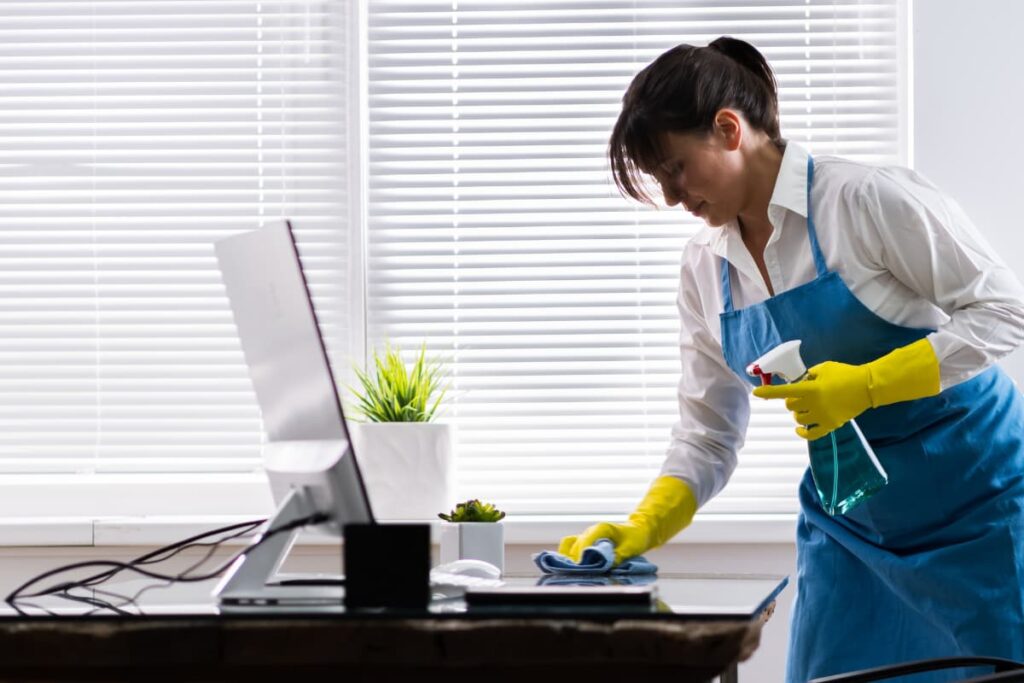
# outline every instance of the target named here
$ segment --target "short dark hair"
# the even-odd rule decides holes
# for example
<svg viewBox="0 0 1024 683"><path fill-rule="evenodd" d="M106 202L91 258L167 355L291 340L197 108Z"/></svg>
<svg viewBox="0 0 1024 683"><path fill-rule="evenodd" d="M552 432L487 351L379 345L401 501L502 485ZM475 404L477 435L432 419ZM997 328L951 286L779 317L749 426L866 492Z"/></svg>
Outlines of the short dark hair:
<svg viewBox="0 0 1024 683"><path fill-rule="evenodd" d="M669 132L707 134L712 130L716 113L726 107L739 110L752 126L766 133L776 145L783 145L779 130L777 85L773 72L762 54L750 43L723 35L704 48L683 44L666 51L636 75L624 95L622 109L611 134L608 152L615 184L622 193L643 202L654 204L644 187L643 174L651 172L660 161L659 156L664 135Z"/></svg>

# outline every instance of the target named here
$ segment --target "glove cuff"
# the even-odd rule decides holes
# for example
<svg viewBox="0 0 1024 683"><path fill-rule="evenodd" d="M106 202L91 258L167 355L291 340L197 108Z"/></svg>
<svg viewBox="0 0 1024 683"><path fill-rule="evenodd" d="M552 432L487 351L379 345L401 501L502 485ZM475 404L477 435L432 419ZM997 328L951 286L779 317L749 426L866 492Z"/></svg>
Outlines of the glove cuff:
<svg viewBox="0 0 1024 683"><path fill-rule="evenodd" d="M871 374L868 389L872 407L877 407L905 401L937 395L941 391L940 383L939 362L933 348L926 337L911 344L899 348L865 365Z"/></svg>
<svg viewBox="0 0 1024 683"><path fill-rule="evenodd" d="M664 475L657 478L652 484L647 493L635 510L629 517L629 521L639 527L648 529L650 536L650 549L664 544L690 523L697 509L697 501L688 483L674 476Z"/></svg>

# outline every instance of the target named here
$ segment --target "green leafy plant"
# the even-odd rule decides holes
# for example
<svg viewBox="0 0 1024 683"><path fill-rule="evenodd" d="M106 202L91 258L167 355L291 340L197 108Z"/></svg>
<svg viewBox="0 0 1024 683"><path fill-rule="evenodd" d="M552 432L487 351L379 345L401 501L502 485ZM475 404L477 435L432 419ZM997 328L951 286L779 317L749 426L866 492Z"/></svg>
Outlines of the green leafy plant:
<svg viewBox="0 0 1024 683"><path fill-rule="evenodd" d="M442 387L443 367L440 361L426 359L426 344L422 346L418 357L409 371L402 359L400 349L387 344L382 357L375 349L373 355L373 374L354 369L363 391L349 387L358 401L354 408L370 422L428 422L432 420L448 388Z"/></svg>
<svg viewBox="0 0 1024 683"><path fill-rule="evenodd" d="M455 508L448 515L441 513L437 516L448 522L497 522L505 517L505 513L499 510L489 503L483 503L475 498L462 503L458 503Z"/></svg>

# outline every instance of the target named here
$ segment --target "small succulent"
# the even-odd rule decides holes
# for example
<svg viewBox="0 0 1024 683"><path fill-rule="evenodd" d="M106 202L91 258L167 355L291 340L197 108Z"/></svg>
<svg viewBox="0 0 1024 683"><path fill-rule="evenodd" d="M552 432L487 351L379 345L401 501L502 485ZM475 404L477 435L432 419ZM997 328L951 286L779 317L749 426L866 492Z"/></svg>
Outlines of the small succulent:
<svg viewBox="0 0 1024 683"><path fill-rule="evenodd" d="M448 515L442 513L438 515L443 520L456 523L465 522L497 522L505 517L505 513L499 510L489 503L483 503L475 498L459 504Z"/></svg>

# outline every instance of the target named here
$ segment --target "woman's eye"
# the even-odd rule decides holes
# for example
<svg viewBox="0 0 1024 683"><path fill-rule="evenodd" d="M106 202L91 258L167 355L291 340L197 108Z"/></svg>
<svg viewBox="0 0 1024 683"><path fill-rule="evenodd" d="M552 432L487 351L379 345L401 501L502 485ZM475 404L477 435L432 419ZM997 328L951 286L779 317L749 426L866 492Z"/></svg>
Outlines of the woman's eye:
<svg viewBox="0 0 1024 683"><path fill-rule="evenodd" d="M682 165L680 162L671 162L665 166L665 172L667 176L672 177L676 175L681 171Z"/></svg>
<svg viewBox="0 0 1024 683"><path fill-rule="evenodd" d="M676 172L676 165L673 163L666 163L656 167L651 175L655 178L660 181L671 178Z"/></svg>

